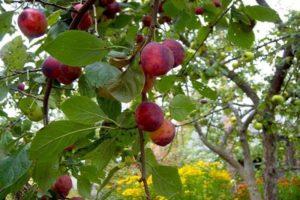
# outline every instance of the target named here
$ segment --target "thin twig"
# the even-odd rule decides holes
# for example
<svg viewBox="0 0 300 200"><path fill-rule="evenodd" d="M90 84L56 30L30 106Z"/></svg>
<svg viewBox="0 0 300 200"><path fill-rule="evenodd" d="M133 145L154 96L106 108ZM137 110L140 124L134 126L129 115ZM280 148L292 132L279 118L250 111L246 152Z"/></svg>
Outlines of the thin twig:
<svg viewBox="0 0 300 200"><path fill-rule="evenodd" d="M38 2L45 6L50 6L63 10L71 10L77 12L77 11L71 8L64 7L56 4L54 3L47 2L40 0L35 0L35 2ZM12 1L12 3L21 3L28 2L32 2L32 0L28 0L22 1L21 0L19 1L15 0L17 1Z"/></svg>
<svg viewBox="0 0 300 200"><path fill-rule="evenodd" d="M49 123L48 110L49 110L48 107L49 99L51 92L52 88L53 80L48 78L46 82L46 88L43 101L43 113L44 117L43 118L44 126L45 126Z"/></svg>
<svg viewBox="0 0 300 200"><path fill-rule="evenodd" d="M24 74L38 72L42 70L40 69L33 69L31 70L17 71L16 71L12 74L5 76L0 76L0 80L6 79L12 77Z"/></svg>

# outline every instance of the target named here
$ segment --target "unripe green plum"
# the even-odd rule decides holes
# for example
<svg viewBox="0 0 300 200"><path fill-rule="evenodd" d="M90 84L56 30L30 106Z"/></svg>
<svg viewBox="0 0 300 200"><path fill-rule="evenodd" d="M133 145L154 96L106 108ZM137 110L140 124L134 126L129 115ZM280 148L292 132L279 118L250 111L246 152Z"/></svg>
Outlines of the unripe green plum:
<svg viewBox="0 0 300 200"><path fill-rule="evenodd" d="M273 95L271 100L273 104L277 105L282 104L283 104L285 100L283 96L281 95Z"/></svg>
<svg viewBox="0 0 300 200"><path fill-rule="evenodd" d="M243 57L245 61L249 62L253 60L254 58L254 54L255 53L251 52L248 51L244 53Z"/></svg>
<svg viewBox="0 0 300 200"><path fill-rule="evenodd" d="M261 130L263 128L263 124L258 122L255 122L253 126L256 130Z"/></svg>
<svg viewBox="0 0 300 200"><path fill-rule="evenodd" d="M41 107L39 106L34 106L33 109L30 110L27 116L31 121L33 121L37 122L43 119L43 112Z"/></svg>

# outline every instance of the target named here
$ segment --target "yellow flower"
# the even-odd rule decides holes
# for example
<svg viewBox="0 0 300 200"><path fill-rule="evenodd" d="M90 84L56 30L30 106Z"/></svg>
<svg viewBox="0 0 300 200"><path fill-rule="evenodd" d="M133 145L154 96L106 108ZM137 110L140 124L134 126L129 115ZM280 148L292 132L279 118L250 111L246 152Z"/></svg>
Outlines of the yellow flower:
<svg viewBox="0 0 300 200"><path fill-rule="evenodd" d="M183 166L183 167L179 169L179 172L180 176L185 176L183 177L190 176L199 176L203 174L203 172L199 169L193 166L189 165L187 165Z"/></svg>
<svg viewBox="0 0 300 200"><path fill-rule="evenodd" d="M162 196L157 196L156 195L155 200L166 200L168 199Z"/></svg>
<svg viewBox="0 0 300 200"><path fill-rule="evenodd" d="M139 188L129 188L125 190L122 192L123 197L124 196L127 197L139 197L143 195L143 191Z"/></svg>
<svg viewBox="0 0 300 200"><path fill-rule="evenodd" d="M148 185L151 185L153 183L152 178L152 176L149 176L147 180Z"/></svg>
<svg viewBox="0 0 300 200"><path fill-rule="evenodd" d="M226 171L224 170L216 170L214 169L210 171L210 175L215 178L218 179L229 181L231 180L230 174Z"/></svg>

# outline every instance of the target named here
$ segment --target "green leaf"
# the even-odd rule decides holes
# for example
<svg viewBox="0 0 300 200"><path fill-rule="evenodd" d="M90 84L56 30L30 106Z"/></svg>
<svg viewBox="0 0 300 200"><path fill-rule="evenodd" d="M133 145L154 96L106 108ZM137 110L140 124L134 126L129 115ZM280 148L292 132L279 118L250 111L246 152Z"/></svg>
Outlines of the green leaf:
<svg viewBox="0 0 300 200"><path fill-rule="evenodd" d="M172 1L166 1L163 5L163 9L165 14L168 16L173 17L175 17L182 11L176 7Z"/></svg>
<svg viewBox="0 0 300 200"><path fill-rule="evenodd" d="M90 197L91 189L92 189L92 185L91 183L86 177L80 176L78 179L77 185L78 191L80 195L86 198Z"/></svg>
<svg viewBox="0 0 300 200"><path fill-rule="evenodd" d="M118 81L108 88L109 91L112 96L117 100L121 102L125 102L126 103L131 101L132 100L141 93L145 80L145 78L140 66L139 65L137 61L132 65L119 77Z"/></svg>
<svg viewBox="0 0 300 200"><path fill-rule="evenodd" d="M151 171L152 171L152 175L153 185L155 192L160 195L167 197L171 199L182 192L182 185L179 174L178 175L178 170L176 167L166 166L161 166L157 165L159 166L154 166Z"/></svg>
<svg viewBox="0 0 300 200"><path fill-rule="evenodd" d="M116 120L117 117L121 114L122 106L120 102L115 100L101 97L98 96L97 99L97 101L99 105L107 116L112 119Z"/></svg>
<svg viewBox="0 0 300 200"><path fill-rule="evenodd" d="M52 26L53 25L60 19L60 15L62 14L62 10L58 10L52 13L47 18L48 26Z"/></svg>
<svg viewBox="0 0 300 200"><path fill-rule="evenodd" d="M110 24L110 27L117 29L119 29L123 28L132 21L132 16L123 14L121 14L113 21L114 22Z"/></svg>
<svg viewBox="0 0 300 200"><path fill-rule="evenodd" d="M197 40L199 43L200 44L201 44L206 40L208 35L210 34L211 28L206 26L204 26L200 28L198 34Z"/></svg>
<svg viewBox="0 0 300 200"><path fill-rule="evenodd" d="M195 103L188 97L182 94L178 94L180 95L175 96L170 103L170 113L173 119L178 120L176 121L181 121L185 120L190 113L196 108Z"/></svg>
<svg viewBox="0 0 300 200"><path fill-rule="evenodd" d="M99 122L105 118L107 117L104 113L96 103L89 98L84 96L75 96L70 98L63 103L61 107L62 110L69 120L80 123L87 124L94 124L97 122Z"/></svg>
<svg viewBox="0 0 300 200"><path fill-rule="evenodd" d="M73 144L78 140L82 139L95 130L96 127L92 127L84 124L81 124L65 120L60 121L55 121L51 123L47 126L38 131L32 142L30 150L30 154L31 158L41 161L48 161L49 163L53 163L63 151L65 147L69 146Z"/></svg>
<svg viewBox="0 0 300 200"><path fill-rule="evenodd" d="M175 75L169 75L171 76L166 76L161 78L160 80L156 81L155 88L156 86L156 88L159 92L164 93L168 92L173 86L174 88L174 84L177 79L177 76Z"/></svg>
<svg viewBox="0 0 300 200"><path fill-rule="evenodd" d="M17 154L5 157L0 160L0 195L2 195L2 190L4 190L10 187L18 182L28 171L31 165L31 162L28 157L28 153L26 148L23 148L22 150L17 153Z"/></svg>
<svg viewBox="0 0 300 200"><path fill-rule="evenodd" d="M22 69L27 61L28 61L28 56L26 52L26 48L23 43L21 36L20 36L18 37L17 37L8 43L3 46L0 52L0 57L3 61L7 69L11 70Z"/></svg>
<svg viewBox="0 0 300 200"><path fill-rule="evenodd" d="M1 101L6 98L9 91L8 87L5 82L1 82L0 85L0 101Z"/></svg>
<svg viewBox="0 0 300 200"><path fill-rule="evenodd" d="M192 84L193 86L199 93L205 97L206 97L212 100L216 100L218 96L217 97L217 92L209 87L201 83L202 82L193 81Z"/></svg>
<svg viewBox="0 0 300 200"><path fill-rule="evenodd" d="M77 31L73 30L71 31L66 31L60 34L50 43L45 46L45 50L54 57L63 63L72 66L84 66L101 60L107 53L107 47L106 43L95 36L83 31Z"/></svg>
<svg viewBox="0 0 300 200"><path fill-rule="evenodd" d="M87 80L85 73L84 75L83 75L79 78L78 85L78 89L81 96L86 96L91 98L96 96L94 95L96 95L95 90L90 84Z"/></svg>
<svg viewBox="0 0 300 200"><path fill-rule="evenodd" d="M12 28L12 22L11 24L13 15L14 12L5 12L1 14L0 15L0 22L1 20L0 27L0 40L6 33L10 33Z"/></svg>
<svg viewBox="0 0 300 200"><path fill-rule="evenodd" d="M58 177L60 175L59 172L59 168L58 161L54 161L52 162L48 160L41 160L37 159L34 163L34 167L33 169L32 176L35 182L38 183L39 188L44 191L47 191L49 188L54 182L57 176Z"/></svg>
<svg viewBox="0 0 300 200"><path fill-rule="evenodd" d="M245 13L246 13L251 17L256 20L260 21L273 22L277 22L281 19L280 18L276 11L268 7L257 5L253 6L246 6L244 9Z"/></svg>
<svg viewBox="0 0 300 200"><path fill-rule="evenodd" d="M115 67L110 65L108 63L98 62L97 62L90 65L86 66L85 71L86 72L85 75L87 80L90 84L92 86L97 88L102 87L106 87L117 81L120 75L121 75L121 71Z"/></svg>
<svg viewBox="0 0 300 200"><path fill-rule="evenodd" d="M115 141L114 139L109 139L100 144L96 149L86 155L85 158L91 160L92 164L97 167L98 172L99 172L103 171L110 161L114 156L116 152L116 148Z"/></svg>
<svg viewBox="0 0 300 200"><path fill-rule="evenodd" d="M245 48L251 48L251 47L253 44L255 39L255 35L253 31L247 31L243 29L242 24L237 23L235 22L231 22L228 29L228 40L234 44L240 47Z"/></svg>

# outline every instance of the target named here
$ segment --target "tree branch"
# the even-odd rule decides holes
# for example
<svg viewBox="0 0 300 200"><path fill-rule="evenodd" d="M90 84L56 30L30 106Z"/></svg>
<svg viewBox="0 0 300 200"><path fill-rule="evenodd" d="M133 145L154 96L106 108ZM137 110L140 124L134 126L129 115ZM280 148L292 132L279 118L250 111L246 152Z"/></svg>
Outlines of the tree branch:
<svg viewBox="0 0 300 200"><path fill-rule="evenodd" d="M194 125L195 128L201 140L205 145L206 146L212 151L218 155L232 166L236 169L241 172L243 169L242 165L235 159L231 156L229 152L227 152L224 148L220 148L210 143L204 135L200 126L199 123L195 122Z"/></svg>

